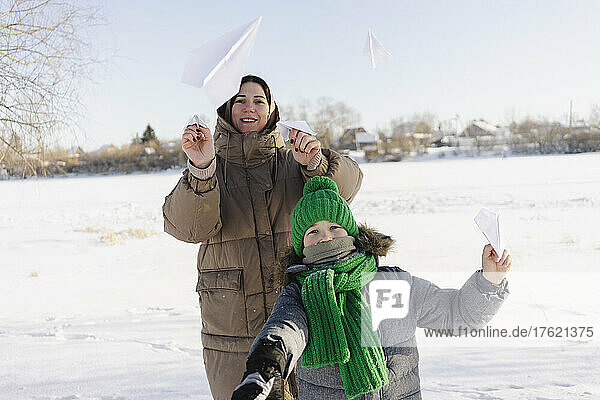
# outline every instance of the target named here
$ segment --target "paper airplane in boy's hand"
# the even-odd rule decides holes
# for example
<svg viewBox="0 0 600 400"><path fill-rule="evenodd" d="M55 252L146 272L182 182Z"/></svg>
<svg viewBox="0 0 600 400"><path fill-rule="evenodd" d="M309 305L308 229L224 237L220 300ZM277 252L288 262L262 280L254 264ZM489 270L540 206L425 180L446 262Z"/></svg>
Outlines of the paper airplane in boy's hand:
<svg viewBox="0 0 600 400"><path fill-rule="evenodd" d="M246 25L239 27L211 42L205 44L201 47L191 51L187 60L181 82L197 87L204 88L210 100L216 109L238 92L240 83L248 56L253 45L262 17L258 18Z"/></svg>
<svg viewBox="0 0 600 400"><path fill-rule="evenodd" d="M373 68L376 68L376 63L387 60L391 58L391 54L384 48L382 44L375 36L370 28L369 28L366 42L363 51L364 55L368 58L371 63Z"/></svg>
<svg viewBox="0 0 600 400"><path fill-rule="evenodd" d="M291 129L296 129L303 132L316 136L318 134L312 130L306 121L300 120L302 121L283 121L277 122L277 126L279 130L285 141L289 141L289 133Z"/></svg>
<svg viewBox="0 0 600 400"><path fill-rule="evenodd" d="M482 208L475 217L474 220L477 225L490 244L491 244L498 256L501 258L504 250L504 243L501 234L499 214L493 212L484 208Z"/></svg>

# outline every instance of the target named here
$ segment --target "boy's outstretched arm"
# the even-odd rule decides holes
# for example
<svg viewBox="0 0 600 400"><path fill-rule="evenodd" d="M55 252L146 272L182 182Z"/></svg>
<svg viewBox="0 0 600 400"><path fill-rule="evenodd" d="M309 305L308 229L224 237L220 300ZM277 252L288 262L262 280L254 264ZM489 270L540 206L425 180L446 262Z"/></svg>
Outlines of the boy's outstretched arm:
<svg viewBox="0 0 600 400"><path fill-rule="evenodd" d="M505 276L512 264L511 257L505 249L503 256L498 258L490 245L486 245L483 250L482 259L482 269L474 273L460 289L442 289L430 282L413 276L412 285L412 293L416 294L415 302L418 312L417 326L426 328L439 329L479 328L485 326L496 313L509 293L508 284Z"/></svg>
<svg viewBox="0 0 600 400"><path fill-rule="evenodd" d="M417 326L425 328L438 329L480 328L486 325L496 313L509 293L507 281L503 280L500 284L496 285L484 278L481 270L475 272L460 289L442 289L430 282L413 276L413 284L421 288L416 291L421 293L421 299L414 299L416 304L421 304L418 314Z"/></svg>
<svg viewBox="0 0 600 400"><path fill-rule="evenodd" d="M283 398L283 380L287 378L303 352L308 339L308 321L302 304L300 288L297 283L292 283L284 287L275 303L273 309L267 321L251 346L246 364L246 369L242 382L236 388L232 396L232 400L267 400Z"/></svg>

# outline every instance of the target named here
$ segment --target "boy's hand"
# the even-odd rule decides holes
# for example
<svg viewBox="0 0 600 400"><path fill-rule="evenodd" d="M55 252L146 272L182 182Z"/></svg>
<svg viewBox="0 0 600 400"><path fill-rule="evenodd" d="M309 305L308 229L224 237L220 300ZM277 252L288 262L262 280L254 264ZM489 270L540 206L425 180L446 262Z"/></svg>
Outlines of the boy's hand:
<svg viewBox="0 0 600 400"><path fill-rule="evenodd" d="M285 357L283 351L275 345L260 343L249 356L246 363L246 370L244 374L242 382L236 387L231 399L234 400L284 400L282 372L281 372L285 365Z"/></svg>
<svg viewBox="0 0 600 400"><path fill-rule="evenodd" d="M505 249L500 259L491 245L492 244L488 244L483 248L482 260L483 276L492 283L499 284L509 271L512 265L512 260L508 250Z"/></svg>
<svg viewBox="0 0 600 400"><path fill-rule="evenodd" d="M265 381L260 372L255 372L250 374L244 374L246 375L243 381L238 385L233 393L232 400L266 400L271 392L276 377L272 377L269 381Z"/></svg>

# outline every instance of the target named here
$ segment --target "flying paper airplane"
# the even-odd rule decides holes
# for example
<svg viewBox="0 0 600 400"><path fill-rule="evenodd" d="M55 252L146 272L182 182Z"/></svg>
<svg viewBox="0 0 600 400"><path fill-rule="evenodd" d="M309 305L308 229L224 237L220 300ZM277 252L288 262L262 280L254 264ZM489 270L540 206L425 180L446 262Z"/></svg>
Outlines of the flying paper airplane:
<svg viewBox="0 0 600 400"><path fill-rule="evenodd" d="M363 51L364 55L368 58L371 63L373 68L376 68L376 63L387 60L391 58L391 54L384 48L382 44L375 36L372 32L371 28L369 28L366 42Z"/></svg>
<svg viewBox="0 0 600 400"><path fill-rule="evenodd" d="M474 220L478 227L492 246L499 257L502 257L504 246L500 228L500 221L499 214L493 212L484 208L482 208L475 217Z"/></svg>
<svg viewBox="0 0 600 400"><path fill-rule="evenodd" d="M285 141L289 140L289 133L291 129L296 129L306 133L312 134L316 137L317 133L313 131L309 126L306 121L300 120L302 121L283 121L277 122L277 126Z"/></svg>
<svg viewBox="0 0 600 400"><path fill-rule="evenodd" d="M216 109L238 92L240 83L248 56L253 45L262 17L259 17L248 24L235 29L229 32L215 40L205 44L201 47L191 51L186 62L181 82L200 88L204 86L205 92Z"/></svg>

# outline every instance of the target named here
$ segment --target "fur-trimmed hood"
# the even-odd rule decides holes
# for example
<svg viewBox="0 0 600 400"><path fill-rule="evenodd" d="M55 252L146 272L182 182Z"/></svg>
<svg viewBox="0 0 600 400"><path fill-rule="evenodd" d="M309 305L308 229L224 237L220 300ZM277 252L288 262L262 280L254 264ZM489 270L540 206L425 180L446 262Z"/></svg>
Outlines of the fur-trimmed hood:
<svg viewBox="0 0 600 400"><path fill-rule="evenodd" d="M372 254L378 257L386 256L389 251L392 247L394 243L393 239L389 236L381 233L372 228L362 224L358 226L359 232L355 242L355 247L359 250ZM291 265L302 264L302 257L297 255L291 245L280 259L276 270L274 276L275 287L281 288L293 281L294 276L286 271Z"/></svg>

